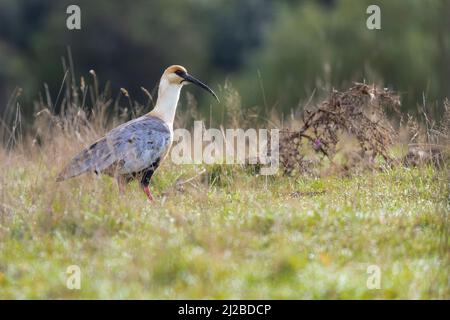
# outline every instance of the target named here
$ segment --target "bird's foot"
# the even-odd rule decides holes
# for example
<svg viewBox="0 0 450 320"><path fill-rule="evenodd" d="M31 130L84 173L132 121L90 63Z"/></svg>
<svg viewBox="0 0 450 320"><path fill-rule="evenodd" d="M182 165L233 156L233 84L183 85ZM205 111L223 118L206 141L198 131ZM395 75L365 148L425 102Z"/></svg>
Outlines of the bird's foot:
<svg viewBox="0 0 450 320"><path fill-rule="evenodd" d="M144 186L143 189L145 193L146 194L148 199L150 202L154 202L154 198L151 192L150 191L149 186Z"/></svg>

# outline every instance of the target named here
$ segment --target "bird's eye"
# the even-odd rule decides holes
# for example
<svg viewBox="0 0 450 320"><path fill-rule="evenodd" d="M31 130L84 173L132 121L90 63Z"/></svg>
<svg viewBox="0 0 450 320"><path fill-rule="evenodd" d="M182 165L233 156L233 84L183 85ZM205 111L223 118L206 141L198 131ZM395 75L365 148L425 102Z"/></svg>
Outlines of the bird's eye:
<svg viewBox="0 0 450 320"><path fill-rule="evenodd" d="M185 71L184 71L180 69L176 71L175 70L175 74L179 76L181 76L185 74Z"/></svg>

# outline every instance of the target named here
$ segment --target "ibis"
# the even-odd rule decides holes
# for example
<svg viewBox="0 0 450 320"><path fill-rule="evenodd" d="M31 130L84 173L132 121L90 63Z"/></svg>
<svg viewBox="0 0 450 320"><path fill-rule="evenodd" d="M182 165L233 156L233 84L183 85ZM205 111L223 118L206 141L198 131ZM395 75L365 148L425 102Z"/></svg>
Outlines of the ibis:
<svg viewBox="0 0 450 320"><path fill-rule="evenodd" d="M158 98L154 108L151 112L123 124L111 130L104 136L76 155L57 177L56 181L61 181L89 172L94 172L98 174L106 174L116 178L119 188L119 192L123 193L125 185L135 179L139 179L141 187L150 201L155 200L149 188L151 178L168 153L173 140L173 123L181 89L186 84L192 83L204 89L213 95L218 102L219 100L211 88L188 73L186 69L179 65L172 65L165 70L159 82Z"/></svg>

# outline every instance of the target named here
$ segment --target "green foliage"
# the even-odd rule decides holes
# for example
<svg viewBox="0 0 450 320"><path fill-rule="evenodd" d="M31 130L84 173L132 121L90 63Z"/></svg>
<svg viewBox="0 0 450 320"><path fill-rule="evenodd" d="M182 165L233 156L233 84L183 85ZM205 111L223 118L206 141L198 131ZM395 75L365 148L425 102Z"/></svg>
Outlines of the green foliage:
<svg viewBox="0 0 450 320"><path fill-rule="evenodd" d="M94 68L102 80L109 80L115 94L122 86L129 91L133 99L141 102L146 99L139 87L144 86L154 94L158 79L164 67L176 63L185 65L194 73L214 87L224 83L225 79L232 78L242 96L244 107L258 106L262 114L274 106L286 114L300 102L307 100L313 90L345 86L352 80L381 83L403 93L404 110L416 110L416 103L422 103L424 93L427 100L433 102L449 95L450 69L450 28L448 16L450 2L446 0L414 0L380 1L382 29L374 31L366 29L366 7L373 2L368 0L310 1L232 0L204 1L200 0L178 1L174 0L136 1L131 4L121 1L78 1L82 11L82 30L70 32L65 26L66 8L70 1L19 1L2 1L0 8L0 107L4 107L15 85L23 88L24 109L29 116L33 108L31 103L43 89L43 83L48 83L52 96L57 96L63 76L61 57L67 57L67 47L71 48L76 73L73 80L80 82L79 76ZM207 104L200 103L201 111L208 113Z"/></svg>
<svg viewBox="0 0 450 320"><path fill-rule="evenodd" d="M445 62L450 55L450 27L448 23L449 1L378 1L381 11L381 30L370 30L366 28L366 20L368 16L365 12L371 1L361 1L343 0L336 2L336 7L331 10L327 10L316 2L310 1L295 7L287 6L280 10L272 27L267 33L266 45L249 56L248 75L243 80L239 91L248 93L244 96L247 105L259 104L276 105L286 113L300 101L307 100L311 92L316 88L330 88L336 86L346 86L351 80L381 83L403 93L404 109L414 109L417 102L422 102L422 93L431 100L442 99L450 94L449 87L445 84L450 81L448 69ZM260 89L262 83L264 91Z"/></svg>

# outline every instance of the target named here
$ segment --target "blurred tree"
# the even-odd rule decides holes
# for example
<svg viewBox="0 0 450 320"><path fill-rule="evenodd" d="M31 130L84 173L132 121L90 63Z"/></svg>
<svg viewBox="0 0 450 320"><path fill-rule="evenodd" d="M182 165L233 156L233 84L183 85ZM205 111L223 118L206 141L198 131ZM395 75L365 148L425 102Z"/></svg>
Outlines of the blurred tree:
<svg viewBox="0 0 450 320"><path fill-rule="evenodd" d="M235 71L242 67L243 59L246 52L257 47L261 44L264 29L268 27L273 17L274 7L275 6L272 0L261 0L239 1L222 0L220 3L221 10L213 10L212 15L211 24L216 26L213 29L211 49L212 51L212 64L226 71Z"/></svg>
<svg viewBox="0 0 450 320"><path fill-rule="evenodd" d="M279 0L217 0L213 1L199 0L138 0L131 2L104 0L76 0L82 11L82 30L70 31L65 26L66 8L73 1L29 0L1 0L0 5L0 108L4 108L5 102L15 86L23 87L28 102L36 98L44 83L48 83L53 96L57 95L63 76L61 57L67 56L67 47L71 48L78 80L80 75L86 75L93 68L102 81L110 80L115 93L121 87L127 88L135 100L145 100L139 86L154 89L164 67L176 63L185 65L194 73L212 85L223 82L229 76L240 92L245 106L277 106L286 112L308 97L314 88L341 87L352 81L373 81L390 86L404 94L404 107L414 109L422 100L422 92L431 101L450 95L450 21L450 0L377 0L382 9L382 30L374 31L366 29L366 7L373 2L369 0Z"/></svg>
<svg viewBox="0 0 450 320"><path fill-rule="evenodd" d="M2 13L5 17L0 35L0 44L5 43L21 55L18 60L23 67L14 67L0 72L0 88L12 83L25 87L25 92L30 100L35 98L38 87L41 91L44 83L48 83L53 96L58 92L64 74L60 57L67 56L67 47L70 47L77 74L87 76L89 69L94 69L101 79L111 81L113 91L125 86L135 99L144 98L139 87L154 89L164 68L175 63L184 65L207 82L216 76L222 81L227 76L225 72L239 69L245 52L250 48L255 48L261 41L264 25L268 24L273 7L272 0L253 0L244 2L237 0L204 1L200 0L160 0L127 2L100 0L94 1L84 0L76 1L81 9L82 28L78 31L69 30L65 27L66 7L73 2L66 0L57 2L41 0L30 1L22 0L16 2L8 0L4 5ZM0 53L1 60L6 60L6 54Z"/></svg>
<svg viewBox="0 0 450 320"><path fill-rule="evenodd" d="M297 5L284 6L279 12L273 25L268 33L265 47L251 55L247 65L247 72L235 77L239 84L240 91L245 92L245 105L277 105L286 112L302 100L306 100L314 88L327 88L345 85L351 80L383 83L403 93L404 108L415 109L416 103L422 101L422 92L432 101L450 95L448 83L450 75L445 62L449 55L449 42L450 32L448 24L449 10L449 0L412 1L408 0L388 1L378 1L382 11L382 30L375 31L366 29L366 8L373 1L362 1L342 0L337 2L334 10L324 10L322 6L312 1L303 2Z"/></svg>

